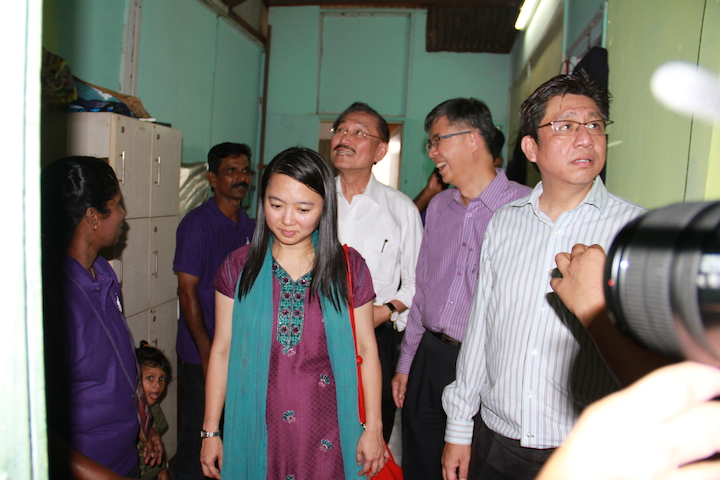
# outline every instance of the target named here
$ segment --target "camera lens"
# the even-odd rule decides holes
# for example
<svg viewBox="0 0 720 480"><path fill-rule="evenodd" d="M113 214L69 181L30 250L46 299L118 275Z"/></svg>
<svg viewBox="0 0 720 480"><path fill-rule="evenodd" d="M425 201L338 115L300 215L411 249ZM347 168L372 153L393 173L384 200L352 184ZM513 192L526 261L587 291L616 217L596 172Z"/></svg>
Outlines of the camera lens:
<svg viewBox="0 0 720 480"><path fill-rule="evenodd" d="M720 365L720 239L720 202L678 204L651 211L630 223L620 231L609 250L605 271L605 295L611 317L618 328L648 348L666 355Z"/></svg>

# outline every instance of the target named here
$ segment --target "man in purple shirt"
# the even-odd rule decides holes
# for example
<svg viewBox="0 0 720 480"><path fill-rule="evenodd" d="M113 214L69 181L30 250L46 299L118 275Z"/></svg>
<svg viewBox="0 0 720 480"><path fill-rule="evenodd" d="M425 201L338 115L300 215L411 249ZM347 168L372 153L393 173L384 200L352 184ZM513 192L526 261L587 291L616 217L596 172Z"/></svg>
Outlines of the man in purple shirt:
<svg viewBox="0 0 720 480"><path fill-rule="evenodd" d="M255 224L243 211L241 203L247 194L252 178L250 166L251 149L245 144L221 143L209 150L207 179L215 195L187 214L178 226L174 268L178 277L178 293L180 304L180 313L176 348L180 361L178 376L183 393L181 407L181 421L178 431L178 447L176 465L176 479L204 479L199 460L201 444L200 432L204 414L205 397L204 393L205 377L215 324L214 281L218 268L229 253L251 241Z"/></svg>
<svg viewBox="0 0 720 480"><path fill-rule="evenodd" d="M426 147L444 182L455 187L437 194L428 206L425 231L420 251L416 274L416 288L393 384L393 396L398 407L402 407L403 439L402 464L406 480L442 478L441 458L443 449L446 417L440 400L444 387L455 380L455 366L477 285L479 257L484 233L492 214L506 203L530 195L530 188L508 180L503 171L495 167L491 148L498 133L488 108L481 100L458 98L441 103L430 112L424 123L430 139Z"/></svg>

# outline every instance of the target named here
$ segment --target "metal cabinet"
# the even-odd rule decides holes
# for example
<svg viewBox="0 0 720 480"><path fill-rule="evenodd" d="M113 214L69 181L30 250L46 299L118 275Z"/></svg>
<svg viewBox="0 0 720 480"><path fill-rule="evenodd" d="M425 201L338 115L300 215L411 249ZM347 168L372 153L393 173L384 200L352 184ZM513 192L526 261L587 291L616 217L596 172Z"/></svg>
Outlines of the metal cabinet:
<svg viewBox="0 0 720 480"><path fill-rule="evenodd" d="M115 171L119 181L126 213L125 230L117 245L109 251L101 252L108 259L115 270L121 285L124 312L136 345L143 339L163 351L172 364L174 376L177 372L177 356L175 350L178 312L177 291L177 280L172 268L175 246L175 234L179 219L179 181L182 141L182 133L171 128L112 113L83 113L66 114L63 123L65 144L61 148L64 155L86 155L106 159ZM171 428L163 437L169 459L176 453L177 382L171 382L161 404Z"/></svg>

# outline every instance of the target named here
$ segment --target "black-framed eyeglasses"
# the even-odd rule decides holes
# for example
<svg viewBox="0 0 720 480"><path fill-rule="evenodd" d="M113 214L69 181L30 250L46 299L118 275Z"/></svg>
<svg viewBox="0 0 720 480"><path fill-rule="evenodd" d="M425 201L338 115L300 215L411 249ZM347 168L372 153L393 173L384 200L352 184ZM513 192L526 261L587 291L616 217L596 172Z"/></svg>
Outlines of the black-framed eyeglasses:
<svg viewBox="0 0 720 480"><path fill-rule="evenodd" d="M561 136L573 136L580 132L580 126L584 126L590 135L605 135L609 133L611 129L610 127L614 122L607 120L598 120L587 122L579 122L571 120L565 120L561 121L555 121L539 126L539 128L550 126L553 134Z"/></svg>
<svg viewBox="0 0 720 480"><path fill-rule="evenodd" d="M333 135L343 135L354 136L359 138L364 139L368 137L376 138L382 141L386 141L382 137L376 136L360 130L352 131L344 129L336 128L331 128L330 131Z"/></svg>
<svg viewBox="0 0 720 480"><path fill-rule="evenodd" d="M455 136L460 135L467 134L475 132L479 133L483 138L488 136L482 133L483 132L478 132L474 130L469 131L465 131L459 132L443 135L437 135L430 140L426 143L425 147L428 152L433 148L437 148L441 140Z"/></svg>

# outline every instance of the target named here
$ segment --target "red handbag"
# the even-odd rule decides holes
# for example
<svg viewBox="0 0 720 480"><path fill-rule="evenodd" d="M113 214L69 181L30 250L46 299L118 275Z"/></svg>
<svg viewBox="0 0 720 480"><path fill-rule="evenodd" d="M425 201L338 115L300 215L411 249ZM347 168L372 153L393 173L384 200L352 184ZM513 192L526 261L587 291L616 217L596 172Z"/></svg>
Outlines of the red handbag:
<svg viewBox="0 0 720 480"><path fill-rule="evenodd" d="M354 313L353 288L351 275L348 249L348 245L343 245L347 269L347 276L349 291L349 314L352 328L356 358L358 381L358 393L359 417L361 424L365 424L365 412L363 388L361 371L362 357L358 355ZM373 479L386 480L403 480L403 473L401 467L395 462L391 452L387 445L384 445L390 457L382 469Z"/></svg>

